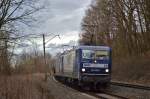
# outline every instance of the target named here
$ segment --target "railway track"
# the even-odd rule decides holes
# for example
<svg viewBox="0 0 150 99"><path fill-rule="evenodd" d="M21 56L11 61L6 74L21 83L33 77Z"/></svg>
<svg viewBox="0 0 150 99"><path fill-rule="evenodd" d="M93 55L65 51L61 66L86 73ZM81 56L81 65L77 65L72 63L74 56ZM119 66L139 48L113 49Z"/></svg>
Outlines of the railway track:
<svg viewBox="0 0 150 99"><path fill-rule="evenodd" d="M70 90L75 90L86 96L91 97L95 97L91 99L129 99L126 97L115 94L111 93L112 92L102 90L94 91L89 91L88 89L88 91L84 89L82 89L77 86L71 85L69 83L69 85L65 83L58 80L58 77L57 80L54 76L53 78L56 83L58 83L67 88L69 88L69 90L72 89Z"/></svg>
<svg viewBox="0 0 150 99"><path fill-rule="evenodd" d="M146 90L150 91L150 87L148 86L139 85L131 84L127 83L117 82L112 81L110 84L113 85L118 86L131 88L138 89Z"/></svg>
<svg viewBox="0 0 150 99"><path fill-rule="evenodd" d="M96 97L98 99L129 99L129 98L115 94L110 93L105 91L102 91L98 93L90 92L85 92L86 94Z"/></svg>

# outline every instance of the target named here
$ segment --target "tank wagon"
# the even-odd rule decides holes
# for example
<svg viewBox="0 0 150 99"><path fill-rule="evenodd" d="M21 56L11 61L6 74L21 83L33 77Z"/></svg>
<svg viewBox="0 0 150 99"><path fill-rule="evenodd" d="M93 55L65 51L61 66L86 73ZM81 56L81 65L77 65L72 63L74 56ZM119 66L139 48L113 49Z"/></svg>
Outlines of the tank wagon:
<svg viewBox="0 0 150 99"><path fill-rule="evenodd" d="M109 83L111 79L111 67L112 63L111 54L111 48L107 46L78 46L76 47L75 47L71 50L63 53L58 56L55 68L55 76L58 77L62 78L67 82L77 82L79 85L92 84L96 85L97 84L105 85Z"/></svg>

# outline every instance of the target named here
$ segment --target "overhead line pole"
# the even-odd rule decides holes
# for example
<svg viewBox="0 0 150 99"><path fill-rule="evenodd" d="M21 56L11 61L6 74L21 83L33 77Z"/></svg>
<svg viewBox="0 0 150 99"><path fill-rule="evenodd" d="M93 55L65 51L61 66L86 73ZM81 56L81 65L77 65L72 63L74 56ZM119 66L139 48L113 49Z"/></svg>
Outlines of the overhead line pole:
<svg viewBox="0 0 150 99"><path fill-rule="evenodd" d="M47 64L46 59L46 53L45 49L46 47L45 46L49 41L53 39L57 36L60 38L59 35L56 35L47 41L45 41L45 35L43 33L43 50L44 56L45 66Z"/></svg>
<svg viewBox="0 0 150 99"><path fill-rule="evenodd" d="M43 33L43 49L44 59L45 71L45 81L47 81L47 72L46 69L47 71L46 66L47 68L46 63L46 55L45 51L46 53L45 48L45 35Z"/></svg>
<svg viewBox="0 0 150 99"><path fill-rule="evenodd" d="M56 35L47 41L45 41L45 35L43 33L43 48L44 60L45 67L47 67L46 54L46 50L45 49L46 47L45 46L46 44L57 36L60 38L59 35ZM44 69L46 69L45 80L46 81L48 76L47 73L47 68Z"/></svg>
<svg viewBox="0 0 150 99"><path fill-rule="evenodd" d="M44 60L46 66L46 57L45 44L45 35L43 33L43 48Z"/></svg>

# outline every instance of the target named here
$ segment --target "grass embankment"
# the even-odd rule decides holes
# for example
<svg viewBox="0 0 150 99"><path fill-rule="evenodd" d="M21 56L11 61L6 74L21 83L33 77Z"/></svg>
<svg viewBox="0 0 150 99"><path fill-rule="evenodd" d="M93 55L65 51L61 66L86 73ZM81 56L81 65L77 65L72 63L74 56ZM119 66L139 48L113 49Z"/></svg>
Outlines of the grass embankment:
<svg viewBox="0 0 150 99"><path fill-rule="evenodd" d="M53 97L50 93L50 90L48 88L48 83L44 81L44 75L40 74L32 74L34 75L29 74L27 75L20 75L4 76L0 76L0 99L53 99Z"/></svg>
<svg viewBox="0 0 150 99"><path fill-rule="evenodd" d="M123 81L131 83L135 83L147 85L150 85L150 78L149 80L150 76L150 56L146 56L148 57L130 57L119 59L114 59L113 61L112 76L112 80L121 81Z"/></svg>

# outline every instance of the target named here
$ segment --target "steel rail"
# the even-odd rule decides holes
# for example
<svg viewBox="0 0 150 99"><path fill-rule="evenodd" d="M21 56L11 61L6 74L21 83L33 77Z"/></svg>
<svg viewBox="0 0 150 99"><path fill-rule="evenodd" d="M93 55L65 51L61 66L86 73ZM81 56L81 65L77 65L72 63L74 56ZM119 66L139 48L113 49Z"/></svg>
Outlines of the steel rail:
<svg viewBox="0 0 150 99"><path fill-rule="evenodd" d="M101 90L97 92L93 92L87 91L84 90L79 87L75 86L72 86L60 81L58 78L53 77L54 81L63 85L64 86L66 86L66 88L72 89L80 92L94 97L99 99L103 98L101 99L112 99L110 98L106 98L108 97L112 97L118 99L129 99L127 98L126 97L115 94L112 93L107 91Z"/></svg>
<svg viewBox="0 0 150 99"><path fill-rule="evenodd" d="M107 91L103 91L101 92L111 96L116 97L118 99L118 98L121 99L130 99L124 96L118 95Z"/></svg>
<svg viewBox="0 0 150 99"><path fill-rule="evenodd" d="M89 95L93 96L99 99L99 98L102 99L100 98L104 99L113 99L111 98L116 99L130 99L128 98L127 97L115 94L103 91L102 91L98 93L90 92L83 92ZM110 98L108 98L108 97L109 97Z"/></svg>
<svg viewBox="0 0 150 99"><path fill-rule="evenodd" d="M112 85L119 86L132 88L146 90L150 90L150 86L139 85L126 83L120 82L111 81L110 85L111 84Z"/></svg>

